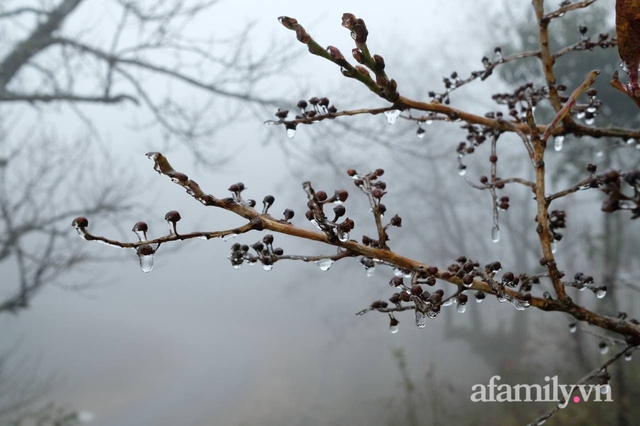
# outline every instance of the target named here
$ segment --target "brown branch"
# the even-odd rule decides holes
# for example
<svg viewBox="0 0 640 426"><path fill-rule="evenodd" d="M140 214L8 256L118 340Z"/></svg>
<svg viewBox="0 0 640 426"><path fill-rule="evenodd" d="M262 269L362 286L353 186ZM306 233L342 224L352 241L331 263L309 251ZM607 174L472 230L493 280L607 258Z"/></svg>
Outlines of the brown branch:
<svg viewBox="0 0 640 426"><path fill-rule="evenodd" d="M546 142L553 132L556 125L565 119L569 115L572 108L576 103L578 97L588 89L595 81L595 80L600 73L598 70L593 70L588 75L581 85L574 90L569 98L561 108L557 110L556 114L544 132L541 138L542 141Z"/></svg>
<svg viewBox="0 0 640 426"><path fill-rule="evenodd" d="M532 2L538 23L539 31L540 57L544 74L549 90L549 99L554 110L557 112L561 109L561 104L556 86L556 80L554 70L554 65L555 61L551 55L550 51L548 27L551 17L544 15L544 0L533 0ZM572 121L570 117L566 120L566 124Z"/></svg>
<svg viewBox="0 0 640 426"><path fill-rule="evenodd" d="M223 236L222 234L249 232L251 230L268 230L345 249L349 257L361 256L416 273L424 272L434 268L429 265L403 256L391 250L364 245L352 240L340 241L325 234L304 229L282 220L275 219L268 214L260 213L245 203L238 202L232 198L221 199L203 192L199 185L184 174L176 171L161 153L149 153L148 156L154 160L154 170L170 178L175 183L186 189L188 194L204 205L224 209L248 220L249 223L240 228L212 233L190 233L188 238L196 238L205 235ZM622 334L629 339L634 339L640 342L640 326L627 321L622 321L618 318L612 318L599 315L575 304L565 297L563 284L559 281L557 269L549 268L550 278L555 275L563 289L563 296L556 300L532 297L529 301L530 305L546 311L555 311L567 313L577 319L616 333ZM497 289L506 300L516 300L522 302L523 296L520 292L507 288L503 288L486 274L476 277L469 286L464 286L461 278L444 270L436 268L438 270L432 275L436 278L462 288L498 295ZM92 239L120 247L133 248L152 243L167 243L181 240L181 236L173 235L150 241L134 243L123 243L102 237L94 237L82 227L79 232L85 235L91 235L88 240ZM543 145L537 142L536 146Z"/></svg>

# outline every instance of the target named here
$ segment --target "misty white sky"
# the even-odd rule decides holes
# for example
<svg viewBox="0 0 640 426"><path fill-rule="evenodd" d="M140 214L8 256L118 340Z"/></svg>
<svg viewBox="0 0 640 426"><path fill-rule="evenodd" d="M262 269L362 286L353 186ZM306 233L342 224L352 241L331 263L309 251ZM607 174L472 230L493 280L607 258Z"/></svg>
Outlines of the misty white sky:
<svg viewBox="0 0 640 426"><path fill-rule="evenodd" d="M369 417L354 407L376 410L398 391L398 374L391 350L405 346L411 370L421 379L431 361L445 371L452 367L464 393L467 385L489 377L483 360L468 354L468 347L459 340L443 341L443 322L434 321L426 330L416 330L411 316L399 316L402 330L396 336L388 333L388 319L380 315L353 316L377 298L388 298L388 270L369 280L354 261L340 262L324 273L315 266L281 262L269 274L255 267L232 270L226 257L231 243L195 241L177 248L175 253L158 252L155 269L148 274L141 273L134 255L124 262L94 265L91 271L105 285L79 294L51 286L35 299L32 308L16 317L0 317L1 349L21 340L20 351L37 363L42 378L53 372L57 380L50 399L96 414L95 426L126 425L248 425L329 424L344 424L349 419L364 424ZM228 1L207 10L185 32L196 35L232 35L251 21L251 49L261 50L273 43L294 43L295 35L278 24L278 15L295 16L322 45L334 44L348 53L352 43L348 32L339 25L342 12L351 12L365 19L370 33L370 46L385 57L390 74L397 69L399 83L420 96L441 85L440 77L457 69L461 74L497 44L489 27L503 2L478 2L466 0L304 2L300 1ZM189 150L173 148L171 159L175 168L189 172L206 191L222 195L231 183L243 181L255 199L274 193L278 211L291 206L301 218L306 202L298 183L323 177L322 164L288 163L283 144L301 152L312 148L303 128L291 141L261 123L273 117L252 115L216 135L216 143L237 154L221 171L195 167ZM133 190L147 209L136 213L150 224L152 234L164 230L163 213L174 208L181 212L183 229L220 229L238 221L228 215L205 211L166 179L157 176L143 153L162 148L160 133L133 130L130 124L147 116L144 110L128 107L83 106L83 112L93 121L114 162L127 166L139 178ZM345 84L335 66L304 54L268 89L294 103L306 93L325 93L339 99ZM65 139L87 130L67 107L46 106L43 126ZM109 27L106 0L88 0L69 19L65 32L81 33L88 23ZM286 252L321 253L326 249L277 236ZM370 102L362 107L385 105L350 81L354 97ZM395 159L384 150L373 149L357 162L366 164L369 155L393 166ZM498 318L506 308L490 300L485 307L487 318ZM328 167L327 181L351 184ZM470 100L478 99L487 86L469 88ZM418 143L411 133L398 139L398 143ZM252 244L260 237L248 234L237 239ZM493 248L495 256L509 253L509 246ZM32 112L25 110L22 122L27 130ZM113 254L113 249L98 245L91 250ZM88 35L96 41L101 32L94 28ZM77 281L87 277L85 270L71 278ZM411 67L415 64L428 64L429 69ZM489 91L503 84L496 79ZM485 97L476 107L490 104ZM0 270L3 280L12 273ZM156 90L168 90L161 82ZM304 50L297 42L293 49Z"/></svg>

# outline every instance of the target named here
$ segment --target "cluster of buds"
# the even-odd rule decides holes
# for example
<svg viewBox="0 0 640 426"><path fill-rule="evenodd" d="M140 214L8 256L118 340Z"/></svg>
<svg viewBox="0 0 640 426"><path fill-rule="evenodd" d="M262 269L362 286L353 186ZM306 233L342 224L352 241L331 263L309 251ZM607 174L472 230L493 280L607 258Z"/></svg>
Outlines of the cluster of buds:
<svg viewBox="0 0 640 426"><path fill-rule="evenodd" d="M592 276L588 276L581 272L577 272L574 276L574 282L565 282L563 285L576 288L581 291L588 289L592 291L596 296L597 298L601 299L606 296L607 288L606 286L598 286L594 285L594 280Z"/></svg>
<svg viewBox="0 0 640 426"><path fill-rule="evenodd" d="M278 119L277 121L267 121L266 124L284 124L288 137L292 138L295 136L297 124L300 122L307 124L311 124L312 121L304 121L307 120L322 118L333 118L333 114L337 113L337 108L333 105L331 105L329 99L326 97L311 97L308 101L303 99L297 103L297 107L300 111L300 113L295 115L295 120L288 121L287 118L290 112L288 109L279 108L275 114Z"/></svg>
<svg viewBox="0 0 640 426"><path fill-rule="evenodd" d="M349 234L355 226L354 221L347 217L340 221L346 214L346 209L343 203L347 200L349 193L344 189L336 190L331 197L324 191L315 191L309 182L305 182L303 186L308 198L307 206L309 210L305 213L305 217L327 235L330 240L338 240L341 242L345 242L349 240ZM326 217L325 206L330 204L334 204L332 218Z"/></svg>
<svg viewBox="0 0 640 426"><path fill-rule="evenodd" d="M262 263L264 271L270 271L273 267L274 263L284 254L283 248L273 246L274 238L272 234L267 234L259 241L250 246L245 244L234 243L231 247L231 254L229 258L233 267L238 270L246 261L249 265L253 265L258 262ZM252 249L256 254L251 253Z"/></svg>
<svg viewBox="0 0 640 426"><path fill-rule="evenodd" d="M253 208L256 204L256 201L252 199L244 200L241 194L246 188L243 182L239 182L231 185L228 189L232 194L231 201Z"/></svg>
<svg viewBox="0 0 640 426"><path fill-rule="evenodd" d="M512 93L503 93L495 94L491 97L497 104L506 105L509 110L509 114L517 123L524 119L529 108L535 108L539 102L549 97L549 88L545 86L536 87L531 81L518 86ZM567 90L565 85L557 86L558 91Z"/></svg>
<svg viewBox="0 0 640 426"><path fill-rule="evenodd" d="M388 300L395 305L397 310L401 310L404 308L403 303L413 302L415 306L416 325L420 328L426 327L426 318L436 318L439 314L444 301L444 292L441 288L432 293L424 289L424 285L431 286L435 285L438 268L431 267L425 271L415 272L411 273L411 281L409 285L405 285L403 276L396 275L390 280L389 285L393 288L397 290Z"/></svg>
<svg viewBox="0 0 640 426"><path fill-rule="evenodd" d="M368 197L374 217L378 226L378 239L374 239L364 235L362 239L363 244L369 246L377 248L387 248L386 242L389 241L387 230L391 227L402 227L402 219L399 215L394 215L387 224L383 225L382 220L387 209L381 200L387 194L386 190L387 186L385 182L379 179L384 173L384 169L378 169L364 175L359 175L356 170L351 169L346 172L354 180L354 184Z"/></svg>
<svg viewBox="0 0 640 426"><path fill-rule="evenodd" d="M596 115L602 106L602 101L597 98L597 89L593 88L589 88L586 92L588 99L588 103L579 103L573 106L571 110L571 114L575 116L577 119L584 120L587 125L590 125L594 123Z"/></svg>
<svg viewBox="0 0 640 426"><path fill-rule="evenodd" d="M603 175L598 176L598 183L602 191L607 194L607 198L603 201L601 210L610 213L619 210L631 210L633 219L640 217L640 170L633 170L621 174L615 171L611 171ZM624 182L632 188L633 194L628 196L622 192L622 176L624 178Z"/></svg>
<svg viewBox="0 0 640 426"><path fill-rule="evenodd" d="M294 18L284 17L279 18L280 22L288 29L295 31L299 41L307 45L310 52L315 55L321 56L339 65L344 76L357 79L363 82L373 91L390 102L395 102L399 96L396 81L388 78L385 72L385 62L383 57L376 54L372 56L367 45L368 31L364 20L350 13L345 13L342 17L342 26L349 30L356 46L351 52L358 65L352 66L337 47L329 46L325 49L320 47ZM375 80L371 77L370 70L375 76Z"/></svg>
<svg viewBox="0 0 640 426"><path fill-rule="evenodd" d="M549 226L553 242L562 240L563 234L557 231L566 227L566 214L564 210L553 210L549 215Z"/></svg>

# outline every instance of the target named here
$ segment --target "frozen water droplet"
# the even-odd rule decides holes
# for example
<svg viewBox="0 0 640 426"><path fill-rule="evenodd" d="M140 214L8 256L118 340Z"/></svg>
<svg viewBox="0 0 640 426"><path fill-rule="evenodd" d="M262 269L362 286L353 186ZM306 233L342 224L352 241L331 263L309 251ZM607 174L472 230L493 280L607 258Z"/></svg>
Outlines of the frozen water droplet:
<svg viewBox="0 0 640 426"><path fill-rule="evenodd" d="M584 118L586 114L585 111L581 111L576 114L576 118L581 119L583 119Z"/></svg>
<svg viewBox="0 0 640 426"><path fill-rule="evenodd" d="M209 239L208 236L204 235L203 235L196 238L203 240L207 240Z"/></svg>
<svg viewBox="0 0 640 426"><path fill-rule="evenodd" d="M494 224L491 231L491 238L494 243L498 243L500 240L500 230L498 224Z"/></svg>
<svg viewBox="0 0 640 426"><path fill-rule="evenodd" d="M402 273L403 273L403 277L406 278L411 278L412 276L412 271L410 270L403 270Z"/></svg>
<svg viewBox="0 0 640 426"><path fill-rule="evenodd" d="M368 267L364 270L366 270L366 276L368 277L372 277L374 275L375 271L375 265L373 266Z"/></svg>
<svg viewBox="0 0 640 426"><path fill-rule="evenodd" d="M417 327L421 329L425 328L426 326L427 320L427 316L422 312L418 309L415 309L415 322Z"/></svg>
<svg viewBox="0 0 640 426"><path fill-rule="evenodd" d="M551 243L551 250L554 255L557 251L557 248L558 244L556 240L552 240Z"/></svg>
<svg viewBox="0 0 640 426"><path fill-rule="evenodd" d="M555 151L561 151L563 147L564 136L563 135L559 135L554 138L554 147Z"/></svg>
<svg viewBox="0 0 640 426"><path fill-rule="evenodd" d="M295 137L296 133L296 129L292 127L290 127L286 129L286 133L287 137L291 139Z"/></svg>
<svg viewBox="0 0 640 426"><path fill-rule="evenodd" d="M428 125L429 125L433 124L433 120L429 119L430 120L426 120L425 124Z"/></svg>
<svg viewBox="0 0 640 426"><path fill-rule="evenodd" d="M273 268L273 264L263 264L263 270L266 271L271 271Z"/></svg>
<svg viewBox="0 0 640 426"><path fill-rule="evenodd" d="M232 233L230 234L228 234L222 237L221 236L222 241L227 242L233 239L238 236L238 234Z"/></svg>
<svg viewBox="0 0 640 426"><path fill-rule="evenodd" d="M587 107L586 111L589 113L595 113L597 110L597 108L593 106L589 106L591 107Z"/></svg>
<svg viewBox="0 0 640 426"><path fill-rule="evenodd" d="M629 72L629 68L626 62L625 61L621 61L619 65L625 73L627 73Z"/></svg>
<svg viewBox="0 0 640 426"><path fill-rule="evenodd" d="M400 110L394 109L393 110L385 111L386 121L387 119L388 124L392 125L395 124L395 123L401 112Z"/></svg>
<svg viewBox="0 0 640 426"><path fill-rule="evenodd" d="M577 324L575 323L573 323L569 325L569 329L570 333L574 334L577 330Z"/></svg>
<svg viewBox="0 0 640 426"><path fill-rule="evenodd" d="M626 143L629 144L633 144L637 141L633 138L630 138L626 140Z"/></svg>
<svg viewBox="0 0 640 426"><path fill-rule="evenodd" d="M136 230L134 228L134 232L139 239L141 241L145 241L147 240L146 231Z"/></svg>
<svg viewBox="0 0 640 426"><path fill-rule="evenodd" d="M78 234L81 239L86 240L86 236L82 229L80 228L76 228L76 230Z"/></svg>
<svg viewBox="0 0 640 426"><path fill-rule="evenodd" d="M344 242L348 241L349 239L349 233L347 232L338 232L338 237L339 241Z"/></svg>
<svg viewBox="0 0 640 426"><path fill-rule="evenodd" d="M240 269L241 265L240 263L236 263L238 264L234 264L231 266L235 269Z"/></svg>
<svg viewBox="0 0 640 426"><path fill-rule="evenodd" d="M319 267L321 271L328 271L334 262L332 259L326 258L327 259L322 259L318 260L314 263Z"/></svg>
<svg viewBox="0 0 640 426"><path fill-rule="evenodd" d="M599 299L603 299L606 295L606 288L601 287L596 290L596 297Z"/></svg>
<svg viewBox="0 0 640 426"><path fill-rule="evenodd" d="M475 299L477 303L481 303L483 302L485 298L483 297L475 297Z"/></svg>
<svg viewBox="0 0 640 426"><path fill-rule="evenodd" d="M154 264L154 258L153 254L149 254L151 255L139 255L140 266L142 271L146 273L151 272L153 268Z"/></svg>
<svg viewBox="0 0 640 426"><path fill-rule="evenodd" d="M391 334L395 334L398 333L399 329L399 327L396 323L395 325L390 325L390 330Z"/></svg>
<svg viewBox="0 0 640 426"><path fill-rule="evenodd" d="M592 125L594 123L595 119L594 117L590 117L585 120L585 124L590 125Z"/></svg>
<svg viewBox="0 0 640 426"><path fill-rule="evenodd" d="M626 353L624 357L625 361L631 361L632 359L632 353L630 352L628 353Z"/></svg>
<svg viewBox="0 0 640 426"><path fill-rule="evenodd" d="M416 134L417 138L422 139L424 138L426 132L425 131L422 127L419 127L416 132Z"/></svg>
<svg viewBox="0 0 640 426"><path fill-rule="evenodd" d="M498 302L502 303L506 302L508 300L505 294L504 293L500 293L496 295Z"/></svg>
<svg viewBox="0 0 640 426"><path fill-rule="evenodd" d="M460 314L462 314L466 312L466 304L458 304L457 307L457 312Z"/></svg>
<svg viewBox="0 0 640 426"><path fill-rule="evenodd" d="M600 348L600 353L604 355L604 354L608 353L609 349L609 345L602 345Z"/></svg>
<svg viewBox="0 0 640 426"><path fill-rule="evenodd" d="M618 202L618 207L621 209L635 209L637 208L637 204L633 201L629 200L622 200Z"/></svg>
<svg viewBox="0 0 640 426"><path fill-rule="evenodd" d="M563 17L565 14L565 12L560 12L562 13L558 14L558 17Z"/></svg>
<svg viewBox="0 0 640 426"><path fill-rule="evenodd" d="M467 171L467 170L466 166L462 165L458 167L458 172L460 176L465 176Z"/></svg>
<svg viewBox="0 0 640 426"><path fill-rule="evenodd" d="M453 299L449 298L447 299L446 300L442 302L442 306L451 306L453 303Z"/></svg>
<svg viewBox="0 0 640 426"><path fill-rule="evenodd" d="M396 267L393 271L394 275L394 276L399 277L403 276L403 272L402 269Z"/></svg>
<svg viewBox="0 0 640 426"><path fill-rule="evenodd" d="M522 300L515 298L510 298L510 301L516 310L520 311L524 311L529 305L529 303L523 300Z"/></svg>
<svg viewBox="0 0 640 426"><path fill-rule="evenodd" d="M428 311L427 314L426 314L429 319L436 319L439 314L439 312L433 311Z"/></svg>

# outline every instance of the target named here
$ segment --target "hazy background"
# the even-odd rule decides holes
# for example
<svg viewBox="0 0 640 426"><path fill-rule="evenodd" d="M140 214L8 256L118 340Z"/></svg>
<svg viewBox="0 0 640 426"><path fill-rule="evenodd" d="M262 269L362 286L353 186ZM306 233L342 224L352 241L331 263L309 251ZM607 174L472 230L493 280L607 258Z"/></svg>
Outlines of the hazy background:
<svg viewBox="0 0 640 426"><path fill-rule="evenodd" d="M232 242L253 243L262 235L248 234L231 241L197 241L161 247L151 274L141 273L135 254L73 239L70 246L103 257L120 256L119 260L88 263L43 288L28 310L0 317L0 350L11 350L14 376L52 383L42 400L95 414L94 425L153 425L524 424L550 408L544 404L474 404L469 401L472 386L498 374L510 383L543 383L544 376L560 375L559 383L571 383L602 362L595 337L568 334L568 317L531 310L521 313L489 297L481 306L472 301L462 316L450 308L423 330L416 329L412 312L399 313L400 333L389 334L387 316L373 312L357 318L353 313L392 294L387 284L393 271L381 267L369 278L353 258L335 263L327 273L312 264L280 262L268 273L257 266L232 269L227 258ZM222 229L243 223L229 214L203 208L169 180L156 174L144 152L163 150L175 168L188 174L206 191L224 198L231 183L245 182L247 198L276 197L274 216L288 207L296 211L295 224L311 228L304 219L306 199L299 183L310 179L317 190L349 189L348 215L356 220L355 238L374 230L366 203L344 172L351 167L364 172L383 166L388 187L387 209L404 217L403 228L391 230L391 247L404 255L443 267L465 254L484 264L498 259L513 272L539 272L531 194L516 186L503 192L512 198L510 211L501 213L502 240L492 244L490 194L472 190L457 173L455 148L465 134L456 124L429 125L424 139L415 138L416 125L400 119L392 128L382 116L338 120L299 128L294 139L287 139L283 128L261 124L274 116L275 108L215 107L211 119L225 122L224 113L243 116L193 147L167 140L160 128L136 129L153 118L147 109L130 105L78 105L86 122L66 104L12 105L0 107L13 141L45 136L62 142L82 140L81 148L69 160L68 168L84 168L111 161L99 172L108 183L120 182L131 207L112 220L90 220L92 233L134 241L130 228L139 219L149 223L151 237L165 234L164 212L175 209L181 212L180 231ZM290 47L290 60L257 87L261 95L285 100L282 106L294 110L298 99L327 95L338 108L386 106L354 81L345 81L334 65L310 55L276 19L280 14L296 17L321 45L336 44L346 55L353 44L339 17L347 11L365 19L370 32L369 47L386 58L387 70L405 96L428 100L428 90L442 91L442 77L456 71L466 77L496 45L520 47L511 22L533 22L529 3L450 1L420 2L402 1L390 3L352 1L340 3L224 1L201 13L182 31L190 37L234 37L250 22L247 48L258 54L275 46ZM603 237L609 219L598 212L600 194L581 193L558 204L569 213L569 228L557 254L568 276L581 269L599 279L606 269ZM118 19L108 2L87 0L68 20L63 31L101 42ZM508 89L514 78L506 73L452 93L452 104L481 115L495 108L489 95ZM565 163L572 147L606 168L615 160L610 141L565 141L565 149L548 164ZM501 175L532 176L517 138L501 139ZM597 301L589 291L575 298L615 314L617 309L637 313L637 303L621 291L613 302ZM328 254L332 249L276 235L276 244L290 254ZM189 104L198 102L198 92L159 79L153 90ZM604 420L637 391L629 385L608 404L588 404ZM482 152L465 159L471 180L489 172L487 145ZM637 278L637 260L623 255L615 269L630 280ZM0 281L10 290L17 276L13 263L0 263ZM551 190L562 188L588 160L551 182ZM66 187L59 202L73 203L83 182ZM632 236L619 243L630 254L638 247ZM592 33L612 31L610 16ZM615 52L601 67L617 67ZM94 282L74 292L66 287ZM611 10L613 1L603 2L604 10ZM156 58L170 65L175 58Z"/></svg>

